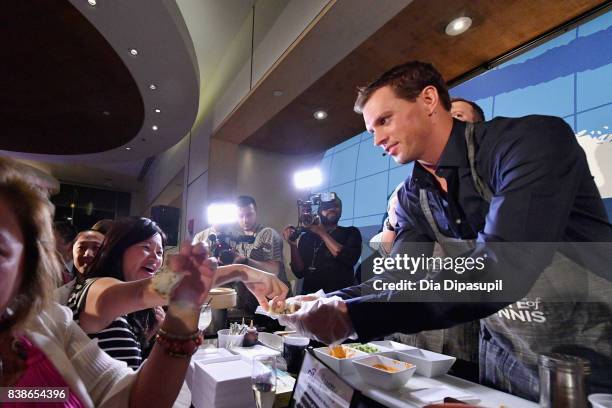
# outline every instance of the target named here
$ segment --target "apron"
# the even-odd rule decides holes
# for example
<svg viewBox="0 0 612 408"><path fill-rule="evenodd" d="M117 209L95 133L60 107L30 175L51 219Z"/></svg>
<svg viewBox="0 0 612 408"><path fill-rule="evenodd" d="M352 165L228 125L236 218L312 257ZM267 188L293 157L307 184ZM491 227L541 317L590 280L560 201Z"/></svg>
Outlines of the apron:
<svg viewBox="0 0 612 408"><path fill-rule="evenodd" d="M612 284L579 265L557 251L550 265L545 268L525 298L481 320L479 360L480 381L483 385L490 386L515 395L537 401L539 397L539 383L537 358L540 353L557 352L575 355L590 360L592 374L587 379L592 392L612 392ZM476 241L444 236L438 228L430 208L426 190L420 189L420 206L445 256L458 256L474 249ZM490 203L493 193L475 171L475 158L474 125L467 122L465 134L469 164L475 188L482 199ZM589 292L590 302L579 301Z"/></svg>

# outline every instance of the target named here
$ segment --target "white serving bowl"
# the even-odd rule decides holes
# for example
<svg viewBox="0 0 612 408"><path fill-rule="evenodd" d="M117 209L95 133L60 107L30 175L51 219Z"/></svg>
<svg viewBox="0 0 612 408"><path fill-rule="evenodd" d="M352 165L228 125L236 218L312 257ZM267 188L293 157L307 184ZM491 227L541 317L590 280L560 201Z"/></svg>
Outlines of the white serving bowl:
<svg viewBox="0 0 612 408"><path fill-rule="evenodd" d="M380 341L373 341L368 344L371 344L377 346L383 347L389 349L393 351L400 351L417 349L418 348L412 346L397 342L389 340L384 340Z"/></svg>
<svg viewBox="0 0 612 408"><path fill-rule="evenodd" d="M362 351L369 355L376 355L381 354L386 355L386 353L392 353L393 351L392 349L370 342L370 343L363 344L366 345L376 349L376 351L370 352L366 352L355 347L355 345L360 345L359 343L355 343L345 344L346 346L359 351Z"/></svg>
<svg viewBox="0 0 612 408"><path fill-rule="evenodd" d="M349 353L351 353L349 357L342 359L336 357L330 356L330 347L322 347L314 349L314 351L318 358L320 359L337 373L340 374L346 374L351 373L355 371L352 361L357 358L364 357L368 356L368 354L354 349L347 348Z"/></svg>
<svg viewBox="0 0 612 408"><path fill-rule="evenodd" d="M413 349L411 350L399 351L395 353L396 359L416 365L416 372L420 375L428 377L435 377L441 375L446 374L456 360L455 357L420 349Z"/></svg>
<svg viewBox="0 0 612 408"><path fill-rule="evenodd" d="M387 390L394 390L403 387L416 371L416 366L411 364L379 355L372 355L367 357L356 359L353 362L357 372L363 381L379 388ZM391 372L378 368L372 366L379 364L399 370L395 372Z"/></svg>
<svg viewBox="0 0 612 408"><path fill-rule="evenodd" d="M608 394L598 393L596 394L592 394L588 396L588 400L592 405L593 408L612 408L612 394Z"/></svg>

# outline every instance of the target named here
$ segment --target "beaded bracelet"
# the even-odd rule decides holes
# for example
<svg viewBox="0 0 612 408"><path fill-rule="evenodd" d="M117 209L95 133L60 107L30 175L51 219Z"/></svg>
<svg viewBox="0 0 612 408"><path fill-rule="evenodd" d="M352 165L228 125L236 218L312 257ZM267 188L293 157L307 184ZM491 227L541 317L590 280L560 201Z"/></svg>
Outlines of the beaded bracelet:
<svg viewBox="0 0 612 408"><path fill-rule="evenodd" d="M180 335L169 333L162 329L161 328L156 336L156 341L164 350L168 354L173 357L188 358L196 352L198 348L203 342L203 336L201 330L185 335Z"/></svg>
<svg viewBox="0 0 612 408"><path fill-rule="evenodd" d="M175 340L185 340L194 339L200 336L202 332L198 329L193 332L185 334L178 334L170 333L165 330L161 328L159 330L158 328L158 333L163 337L164 337Z"/></svg>

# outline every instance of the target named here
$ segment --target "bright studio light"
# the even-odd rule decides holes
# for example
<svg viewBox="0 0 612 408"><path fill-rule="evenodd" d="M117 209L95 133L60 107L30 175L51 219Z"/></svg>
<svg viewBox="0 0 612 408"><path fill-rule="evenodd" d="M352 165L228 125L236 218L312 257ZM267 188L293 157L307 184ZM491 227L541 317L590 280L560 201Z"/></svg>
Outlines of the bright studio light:
<svg viewBox="0 0 612 408"><path fill-rule="evenodd" d="M234 223L238 221L238 210L236 205L232 203L213 203L208 206L207 211L207 215L209 224L214 225L229 224Z"/></svg>
<svg viewBox="0 0 612 408"><path fill-rule="evenodd" d="M322 174L319 168L315 168L311 169L297 172L294 175L294 184L297 189L306 189L316 187L322 184Z"/></svg>

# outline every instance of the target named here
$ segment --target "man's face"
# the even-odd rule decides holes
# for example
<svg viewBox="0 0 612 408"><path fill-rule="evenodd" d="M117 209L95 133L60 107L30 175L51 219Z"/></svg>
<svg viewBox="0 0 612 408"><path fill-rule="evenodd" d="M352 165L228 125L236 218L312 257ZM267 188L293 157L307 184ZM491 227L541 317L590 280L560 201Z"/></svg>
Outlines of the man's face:
<svg viewBox="0 0 612 408"><path fill-rule="evenodd" d="M71 258L71 254L72 242L66 240L56 231L54 231L56 241L56 245L57 251L61 254L63 262L68 262Z"/></svg>
<svg viewBox="0 0 612 408"><path fill-rule="evenodd" d="M340 207L335 206L324 210L321 210L320 215L322 225L336 225L340 219L342 211Z"/></svg>
<svg viewBox="0 0 612 408"><path fill-rule="evenodd" d="M72 248L72 252L75 268L80 274L84 274L87 267L91 264L101 245L104 238L104 235L96 231L86 231L79 234Z"/></svg>
<svg viewBox="0 0 612 408"><path fill-rule="evenodd" d="M371 96L363 108L363 116L366 128L369 132L374 134L374 145L381 146L398 164L402 164L421 159L428 146L428 141L431 130L431 122L428 118L429 112L423 100L423 91L413 103L397 97L391 86L385 86L375 91Z"/></svg>
<svg viewBox="0 0 612 408"><path fill-rule="evenodd" d="M244 231L252 231L256 224L256 211L252 203L247 206L243 207L238 207L238 221L240 228Z"/></svg>
<svg viewBox="0 0 612 408"><path fill-rule="evenodd" d="M475 122L479 121L473 108L470 104L463 101L456 101L452 102L451 109L451 116L461 121L468 122Z"/></svg>

